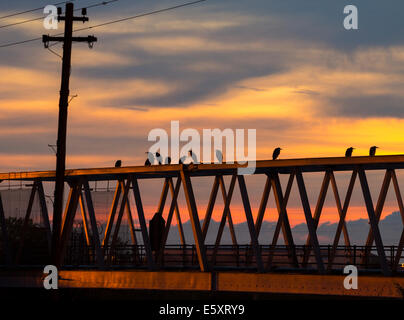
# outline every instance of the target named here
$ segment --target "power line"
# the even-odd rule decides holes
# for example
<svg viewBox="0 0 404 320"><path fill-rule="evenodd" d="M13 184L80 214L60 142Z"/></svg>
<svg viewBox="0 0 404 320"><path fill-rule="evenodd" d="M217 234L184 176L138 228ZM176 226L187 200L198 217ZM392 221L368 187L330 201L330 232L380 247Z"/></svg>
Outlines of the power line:
<svg viewBox="0 0 404 320"><path fill-rule="evenodd" d="M169 11L188 6L207 1L208 0L196 0L198 1L193 1L170 7L140 14L124 18L106 22L95 25L89 27L77 29L72 32L75 32L82 31L100 27L103 26L117 23L138 18L147 16L160 13ZM40 40L43 38L41 37L36 37L38 38L34 38L21 41L3 44L0 45L0 48L8 47L22 44L35 41ZM57 36L62 34L64 33L59 33L52 36Z"/></svg>
<svg viewBox="0 0 404 320"><path fill-rule="evenodd" d="M198 3L208 1L206 0L199 0L191 2L190 2L179 5L166 8L137 15L120 19L107 22L92 26L84 28L79 29L75 29L74 32L91 29L103 26L121 22L138 18L151 15L160 13L173 10L187 6L193 5Z"/></svg>
<svg viewBox="0 0 404 320"><path fill-rule="evenodd" d="M8 24L0 26L0 29L9 27L23 24L44 19L44 17L37 17L39 18L34 18L21 21ZM73 11L78 11L83 9L85 8L87 9L96 7L109 4L110 3L120 1L118 0L111 0L109 1L105 1L91 5L84 7L76 9ZM56 3L55 5L57 5Z"/></svg>
<svg viewBox="0 0 404 320"><path fill-rule="evenodd" d="M3 19L19 15L36 11L40 10L45 8L46 7L41 7L39 8L30 9L28 10L19 12L7 15L0 17L0 19ZM53 5L58 5L63 4L68 2L69 1L66 1L53 4ZM70 1L74 1L76 0L72 0Z"/></svg>

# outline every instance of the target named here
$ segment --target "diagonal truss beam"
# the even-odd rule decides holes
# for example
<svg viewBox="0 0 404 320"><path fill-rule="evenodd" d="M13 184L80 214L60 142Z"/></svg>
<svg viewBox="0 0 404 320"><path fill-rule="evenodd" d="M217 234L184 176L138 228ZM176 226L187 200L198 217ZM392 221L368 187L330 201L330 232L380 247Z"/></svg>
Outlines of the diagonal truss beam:
<svg viewBox="0 0 404 320"><path fill-rule="evenodd" d="M216 238L215 243L214 249L212 257L212 263L214 264L216 261L216 257L219 245L220 245L221 240L225 225L230 206L231 201L236 181L237 178L236 174L233 174L231 180L230 184L229 191L224 200L225 205L223 211L221 220L219 226Z"/></svg>
<svg viewBox="0 0 404 320"><path fill-rule="evenodd" d="M375 213L375 219L377 224L379 223L382 212L386 198L391 179L391 170L386 170L386 171L378 199L374 213ZM370 253L370 249L369 247L373 245L374 240L374 236L371 228L370 227L369 231L365 246L366 246L364 255L362 259L362 264L366 262Z"/></svg>
<svg viewBox="0 0 404 320"><path fill-rule="evenodd" d="M66 206L61 233L59 247L60 250L57 257L58 264L61 265L64 258L68 240L71 234L75 216L77 209L82 187L82 181L77 181L72 183L70 189L69 198Z"/></svg>
<svg viewBox="0 0 404 320"><path fill-rule="evenodd" d="M239 174L237 177L245 213L247 223L250 235L252 245L256 258L257 267L259 272L263 272L264 270L262 259L255 227L251 209L250 203L246 186L244 176Z"/></svg>
<svg viewBox="0 0 404 320"><path fill-rule="evenodd" d="M323 274L325 270L321 255L319 244L316 232L316 228L314 219L313 219L310 207L306 189L301 171L297 169L296 174L296 178L299 190L299 192L303 209L305 215L306 223L309 232L310 238L310 243L313 248L314 254L317 264L318 271Z"/></svg>
<svg viewBox="0 0 404 320"><path fill-rule="evenodd" d="M381 237L380 232L378 226L378 222L373 205L373 203L370 192L365 172L362 168L358 169L359 179L361 184L362 192L364 197L367 210L372 231L376 245L377 250L382 271L383 271L384 275L389 275L390 271L388 267Z"/></svg>
<svg viewBox="0 0 404 320"><path fill-rule="evenodd" d="M203 272L207 271L208 267L205 245L204 246L202 235L195 199L189 174L181 170L180 172L186 200L190 217L194 238L200 269Z"/></svg>
<svg viewBox="0 0 404 320"><path fill-rule="evenodd" d="M116 213L122 188L120 181L118 179L117 183L110 211L105 231L104 236L102 243L102 245L104 248L108 246L109 239L112 229L113 226Z"/></svg>
<svg viewBox="0 0 404 320"><path fill-rule="evenodd" d="M88 180L84 180L83 183L84 191L84 195L85 195L88 212L92 234L92 242L95 248L96 260L98 266L102 266L104 263L104 259L102 250L100 244L100 240L97 225L93 202L89 185Z"/></svg>
<svg viewBox="0 0 404 320"><path fill-rule="evenodd" d="M325 200L329 186L331 173L330 171L326 171L322 184L317 202L313 218L314 230L317 230ZM307 237L306 244L307 248L309 249L305 251L303 259L303 266L307 268L307 263L309 259L311 250L310 246L311 244L311 234L309 233Z"/></svg>
<svg viewBox="0 0 404 320"><path fill-rule="evenodd" d="M37 189L37 182L34 182L32 186L27 208L26 213L24 219L21 236L19 243L19 247L16 258L16 264L20 264L19 263L23 250L25 235L26 235L32 209Z"/></svg>
<svg viewBox="0 0 404 320"><path fill-rule="evenodd" d="M353 170L346 194L344 204L341 208L341 203L335 177L333 172L331 172L331 183L339 215L339 221L335 235L328 263L328 269L331 269L340 239L341 234L342 230L344 234L345 245L350 248L350 241L348 231L346 225L346 216L353 190L357 175L357 170Z"/></svg>
<svg viewBox="0 0 404 320"><path fill-rule="evenodd" d="M170 207L162 239L161 246L159 251L158 262L160 266L162 265L163 261L164 252L169 232L173 216L175 210L178 209L177 200L181 184L181 178L179 177L176 182L175 188L173 188L173 193ZM171 184L173 183L172 178L169 182ZM181 240L183 236L184 235L182 235Z"/></svg>
<svg viewBox="0 0 404 320"><path fill-rule="evenodd" d="M130 178L132 182L133 190L134 197L138 215L139 222L141 230L143 242L145 249L148 266L151 270L155 268L152 251L145 218L142 202L138 182L136 176L131 176Z"/></svg>
<svg viewBox="0 0 404 320"><path fill-rule="evenodd" d="M108 260L110 263L114 250L115 250L121 224L124 212L127 207L128 198L130 185L131 183L130 179L128 179L125 185L124 180L120 181L122 191L123 189L123 194L120 207L119 210L116 223L115 224L114 232L112 237L111 246L109 253Z"/></svg>
<svg viewBox="0 0 404 320"><path fill-rule="evenodd" d="M276 245L280 234L281 228L283 234L285 245L287 246L289 253L289 258L290 262L294 267L298 267L298 261L297 257L292 233L286 209L294 179L296 173L294 172L290 174L284 197L283 194L282 189L278 173L271 172L267 174L270 178L278 213L278 219L276 227L274 233L270 251L268 258L267 264L267 268L271 268Z"/></svg>
<svg viewBox="0 0 404 320"><path fill-rule="evenodd" d="M39 199L40 209L41 214L45 229L46 229L46 235L48 243L48 248L50 254L51 252L51 243L52 235L50 225L48 210L47 208L45 195L42 181L38 180L37 183L37 190Z"/></svg>
<svg viewBox="0 0 404 320"><path fill-rule="evenodd" d="M169 186L171 194L172 200L175 196L174 206L174 210L177 222L177 225L180 238L180 241L182 245L186 245L185 235L184 232L180 214L178 203L177 201L178 195L179 194L175 195L175 189L172 178L169 178ZM177 179L180 180L180 178Z"/></svg>
<svg viewBox="0 0 404 320"><path fill-rule="evenodd" d="M209 199L208 205L206 210L205 217L203 221L202 232L203 241L205 241L208 229L211 219L215 203L216 200L219 187L219 176L215 176L214 182L212 188Z"/></svg>

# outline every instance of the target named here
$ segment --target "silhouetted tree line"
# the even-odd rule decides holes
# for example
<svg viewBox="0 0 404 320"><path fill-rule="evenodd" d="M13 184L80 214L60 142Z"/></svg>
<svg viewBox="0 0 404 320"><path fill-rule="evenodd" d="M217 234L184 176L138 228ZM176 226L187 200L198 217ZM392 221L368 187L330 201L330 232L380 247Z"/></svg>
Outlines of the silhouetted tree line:
<svg viewBox="0 0 404 320"><path fill-rule="evenodd" d="M20 218L10 217L6 219L6 225L11 254L12 261L16 262L18 254L19 256L19 264L36 264L38 265L47 264L49 261L48 245L46 237L46 229L35 223L30 219L29 220L24 233L24 240L21 252L19 254L20 248L21 239L23 232L24 219ZM0 232L0 261L3 265L5 261L5 252L4 241L2 232Z"/></svg>

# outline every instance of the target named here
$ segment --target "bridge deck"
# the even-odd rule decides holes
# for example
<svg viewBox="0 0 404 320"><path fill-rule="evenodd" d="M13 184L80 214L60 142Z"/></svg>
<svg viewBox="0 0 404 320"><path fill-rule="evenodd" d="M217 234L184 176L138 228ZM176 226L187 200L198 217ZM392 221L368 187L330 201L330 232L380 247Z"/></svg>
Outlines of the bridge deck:
<svg viewBox="0 0 404 320"><path fill-rule="evenodd" d="M398 169L404 169L404 155L384 155L380 156L338 157L311 158L297 159L263 160L257 160L255 165L257 174L263 173L270 168L280 173L291 173L297 166L303 172L321 172L331 168L334 171L348 171L353 170L359 166L365 170L372 170L393 168ZM67 178L85 176L90 180L111 180L123 175L130 174L135 174L140 178L159 178L173 176L177 176L180 170L185 167L189 170L191 176L211 176L216 174L227 175L233 174L235 169L241 168L247 166L236 163L232 164L222 163L224 164L201 164L188 166L175 164L158 166L156 165L148 167L144 166L130 166L117 168L113 167L101 168L67 169L65 174ZM40 179L44 181L55 181L55 170L47 171L36 171L0 173L0 180L24 180L31 181L36 179Z"/></svg>
<svg viewBox="0 0 404 320"><path fill-rule="evenodd" d="M163 271L159 272L120 270L115 271L73 270L63 270L59 272L60 279L58 285L60 289L68 288L83 289L113 289L136 290L183 291L192 292L192 291L221 293L229 292L275 294L323 295L353 297L393 298L402 299L404 295L404 278L381 277L368 275L359 276L359 282L358 289L348 291L344 287L344 281L345 275L286 274L270 274L227 272L187 272L181 271L171 272ZM30 271L0 271L0 288L43 288L43 271Z"/></svg>

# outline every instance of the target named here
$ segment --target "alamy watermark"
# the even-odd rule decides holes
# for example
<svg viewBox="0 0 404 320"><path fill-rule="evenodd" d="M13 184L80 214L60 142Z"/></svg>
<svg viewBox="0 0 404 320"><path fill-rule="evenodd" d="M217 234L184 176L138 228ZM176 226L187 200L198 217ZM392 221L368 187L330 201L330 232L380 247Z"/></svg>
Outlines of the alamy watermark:
<svg viewBox="0 0 404 320"><path fill-rule="evenodd" d="M48 5L44 7L44 9L43 13L47 15L44 19L43 24L44 28L48 30L54 30L58 29L58 10L56 6L52 5Z"/></svg>
<svg viewBox="0 0 404 320"><path fill-rule="evenodd" d="M58 270L56 266L52 265L46 265L43 272L45 274L47 274L44 278L43 282L44 288L48 290L53 289L58 289Z"/></svg>
<svg viewBox="0 0 404 320"><path fill-rule="evenodd" d="M344 18L343 25L346 30L357 30L359 29L358 16L358 8L354 5L348 5L344 7L344 14L346 14L346 17Z"/></svg>
<svg viewBox="0 0 404 320"><path fill-rule="evenodd" d="M161 128L156 128L150 131L148 135L148 141L157 142L149 148L149 154L156 155L158 159L160 156L162 160L156 159L158 163L163 163L168 156L173 163L221 163L232 164L236 162L244 166L238 168L237 175L247 175L254 174L256 166L256 129L231 129L227 128L223 130L217 129L202 129L202 136L198 130L191 128L186 128L180 132L179 121L171 121L170 133ZM180 148L181 142L186 143ZM225 153L222 151L225 144ZM247 139L244 138L247 133ZM214 155L211 153L214 149ZM244 154L247 150L247 155Z"/></svg>
<svg viewBox="0 0 404 320"><path fill-rule="evenodd" d="M344 279L343 285L346 290L350 290L354 289L354 290L358 289L358 270L356 266L352 265L347 265L346 267L345 265L343 272L344 274L348 274Z"/></svg>

